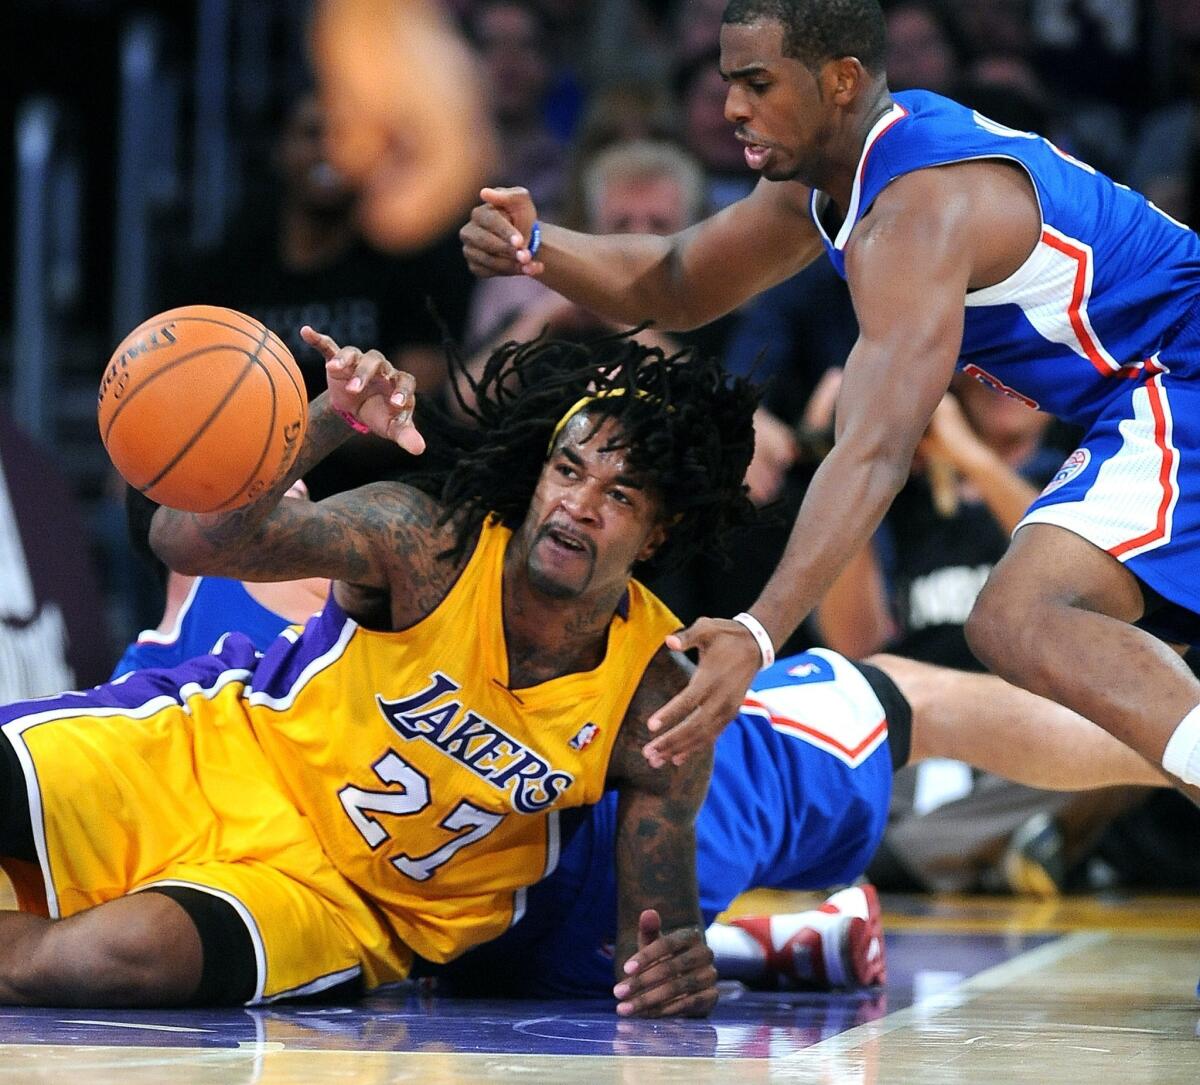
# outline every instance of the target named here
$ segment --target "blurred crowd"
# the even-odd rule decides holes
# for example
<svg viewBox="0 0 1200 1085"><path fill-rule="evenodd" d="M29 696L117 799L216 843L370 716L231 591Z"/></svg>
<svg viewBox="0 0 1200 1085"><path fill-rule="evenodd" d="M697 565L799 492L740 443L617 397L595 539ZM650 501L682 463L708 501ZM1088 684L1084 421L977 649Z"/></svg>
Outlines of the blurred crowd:
<svg viewBox="0 0 1200 1085"><path fill-rule="evenodd" d="M722 0L448 0L446 5L478 63L497 148L487 182L528 187L543 218L585 231L673 233L745 195L756 182L724 116L725 87L717 66ZM611 327L528 278L472 280L453 231L414 251L388 252L364 234L357 208L359 192L329 160L326 118L317 86L302 87L278 106L261 170L219 248L197 252L177 237L164 246L153 309L194 302L232 306L261 318L291 345L313 395L323 389L322 359L297 336L306 322L344 343L378 347L416 377L424 397L448 396L444 339L472 359L508 338L591 335ZM896 0L887 4L889 87L930 89L960 100L1005 126L1044 133L1062 149L1143 192L1182 222L1200 221L1200 3L1183 0ZM1020 513L1073 448L1073 434L1021 404L971 381L955 385L922 445L910 479L877 538L868 540L833 593L785 650L821 643L855 657L884 649L964 669L978 669L962 635L962 624ZM1200 860L1194 854L1196 811L1170 794L1057 797L974 776L962 766L937 763L899 785L891 830L873 874L885 888L1052 892L1112 884L1200 888ZM755 459L747 480L764 522L741 538L732 568L703 559L653 585L686 623L701 614L729 616L751 603L774 566L813 469L828 448L839 372L858 331L844 282L823 261L715 324L678 336L649 328L640 333L671 351L689 346L721 357L730 371L752 374L763 386ZM403 453L371 438L356 438L307 480L314 498L408 469Z"/></svg>

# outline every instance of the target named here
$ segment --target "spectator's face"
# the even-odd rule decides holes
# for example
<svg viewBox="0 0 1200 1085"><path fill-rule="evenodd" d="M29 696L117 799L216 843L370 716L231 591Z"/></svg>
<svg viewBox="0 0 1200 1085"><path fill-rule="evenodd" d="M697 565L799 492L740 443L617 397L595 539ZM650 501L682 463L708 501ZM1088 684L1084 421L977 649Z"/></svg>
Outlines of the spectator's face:
<svg viewBox="0 0 1200 1085"><path fill-rule="evenodd" d="M497 3L484 8L478 15L475 30L487 74L493 112L502 123L536 118L548 79L548 69L544 56L544 45L538 20L530 10L518 4Z"/></svg>
<svg viewBox="0 0 1200 1085"><path fill-rule="evenodd" d="M676 57L683 59L697 56L714 48L718 42L722 19L727 0L687 0L678 5L674 19L674 26L676 38Z"/></svg>
<svg viewBox="0 0 1200 1085"><path fill-rule="evenodd" d="M745 169L744 152L730 128L725 109L726 105L727 89L719 69L709 68L695 74L686 90L683 104L685 139L689 148L707 169L720 173L740 172Z"/></svg>
<svg viewBox="0 0 1200 1085"><path fill-rule="evenodd" d="M887 69L889 86L896 90L919 88L946 94L951 90L958 74L955 57L938 24L927 12L918 7L899 7L890 12L887 21Z"/></svg>
<svg viewBox="0 0 1200 1085"><path fill-rule="evenodd" d="M308 96L299 103L289 118L278 147L278 158L285 186L291 197L312 210L336 210L347 208L353 200L353 192L343 175L331 165L326 151L324 114L316 99Z"/></svg>
<svg viewBox="0 0 1200 1085"><path fill-rule="evenodd" d="M968 51L976 55L990 53L1025 55L1030 51L1030 21L1028 0L953 0L952 11L955 24L967 39Z"/></svg>
<svg viewBox="0 0 1200 1085"><path fill-rule="evenodd" d="M668 175L626 178L614 178L608 181L601 195L593 229L596 233L624 233L666 235L680 231L688 225L684 192L680 184Z"/></svg>

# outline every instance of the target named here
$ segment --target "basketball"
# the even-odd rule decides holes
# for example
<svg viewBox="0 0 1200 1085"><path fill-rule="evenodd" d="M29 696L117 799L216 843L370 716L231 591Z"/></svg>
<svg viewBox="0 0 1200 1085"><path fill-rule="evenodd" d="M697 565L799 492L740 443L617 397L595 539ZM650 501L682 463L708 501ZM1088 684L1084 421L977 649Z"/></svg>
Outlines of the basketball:
<svg viewBox="0 0 1200 1085"><path fill-rule="evenodd" d="M290 351L277 336L252 317L230 309L202 304L173 309L144 321L118 345L106 367L99 388L98 419L101 438L111 460L126 481L155 502L192 513L234 510L259 498L291 468L304 439L308 413L304 382Z"/></svg>

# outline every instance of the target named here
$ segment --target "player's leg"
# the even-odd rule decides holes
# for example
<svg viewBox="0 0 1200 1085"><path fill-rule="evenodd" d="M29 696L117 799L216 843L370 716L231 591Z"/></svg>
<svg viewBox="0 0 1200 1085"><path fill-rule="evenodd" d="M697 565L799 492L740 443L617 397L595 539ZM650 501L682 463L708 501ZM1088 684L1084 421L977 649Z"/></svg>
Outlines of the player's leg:
<svg viewBox="0 0 1200 1085"><path fill-rule="evenodd" d="M1083 790L1121 785L1169 786L1170 780L1159 768L1074 711L1012 685L997 676L964 672L889 655L878 655L868 660L890 676L912 707L912 741L909 764L935 757L955 759L1028 786L1058 791Z"/></svg>
<svg viewBox="0 0 1200 1085"><path fill-rule="evenodd" d="M20 913L0 913L0 1002L11 1004L78 1006L161 1006L187 1004L198 992L204 970L204 954L198 929L186 910L176 901L157 893L144 893L118 899L59 921Z"/></svg>
<svg viewBox="0 0 1200 1085"><path fill-rule="evenodd" d="M1131 624L1142 617L1145 601L1137 578L1115 558L1078 535L1052 524L1034 523L1021 528L981 594L966 627L973 651L991 670L1015 684L1068 707L1092 721L1154 763L1161 764L1169 741L1178 734L1172 771L1191 785L1200 785L1200 683L1169 645Z"/></svg>

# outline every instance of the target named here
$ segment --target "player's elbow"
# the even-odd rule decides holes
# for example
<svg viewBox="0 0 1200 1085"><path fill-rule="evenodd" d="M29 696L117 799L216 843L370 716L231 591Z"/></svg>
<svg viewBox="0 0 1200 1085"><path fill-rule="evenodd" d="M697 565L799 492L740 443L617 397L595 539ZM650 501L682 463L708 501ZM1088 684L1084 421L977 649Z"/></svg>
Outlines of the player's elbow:
<svg viewBox="0 0 1200 1085"><path fill-rule="evenodd" d="M174 572L192 576L214 572L208 548L200 546L194 531L184 523L184 515L168 508L160 508L155 514L150 526L149 545L155 556Z"/></svg>

